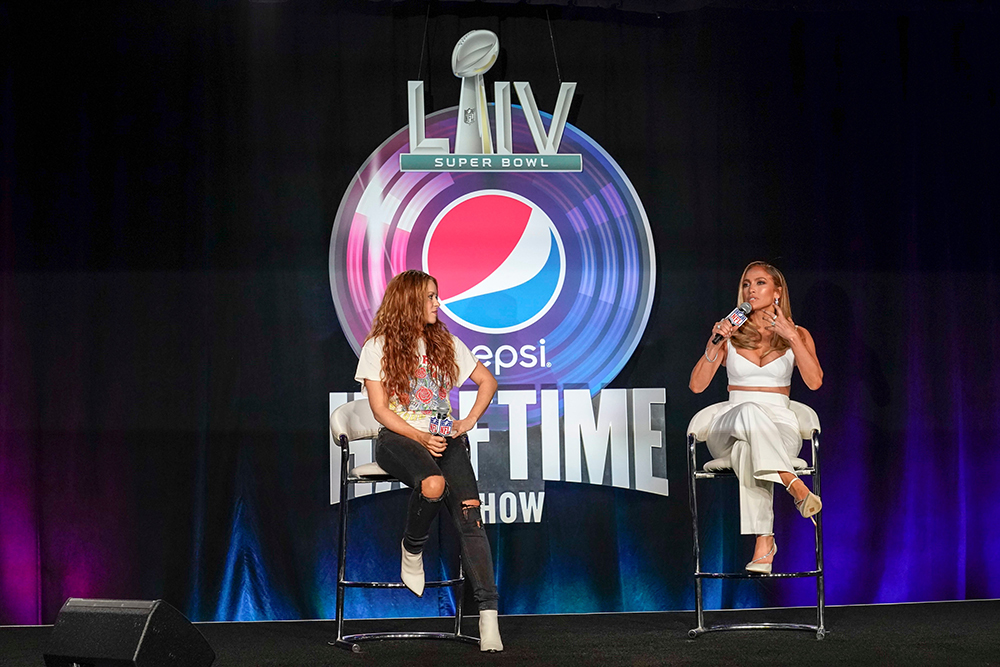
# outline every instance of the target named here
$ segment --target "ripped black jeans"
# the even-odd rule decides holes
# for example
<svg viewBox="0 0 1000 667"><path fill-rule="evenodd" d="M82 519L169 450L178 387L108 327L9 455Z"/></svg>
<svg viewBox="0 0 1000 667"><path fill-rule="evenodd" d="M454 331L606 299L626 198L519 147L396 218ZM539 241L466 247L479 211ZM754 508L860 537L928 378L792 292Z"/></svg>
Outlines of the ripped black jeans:
<svg viewBox="0 0 1000 667"><path fill-rule="evenodd" d="M464 435L457 438L446 438L448 445L441 457L434 457L420 443L382 427L377 437L375 455L377 463L386 471L413 489L409 501L406 527L403 540L405 548L412 553L419 553L427 539L431 522L438 512L443 500L459 532L464 568L480 610L496 610L498 606L498 595L495 583L490 546L483 528L479 506L463 506L464 501L479 500L478 488L470 460L468 439ZM436 475L444 476L446 488L442 498L430 500L421 495L421 484L424 479Z"/></svg>

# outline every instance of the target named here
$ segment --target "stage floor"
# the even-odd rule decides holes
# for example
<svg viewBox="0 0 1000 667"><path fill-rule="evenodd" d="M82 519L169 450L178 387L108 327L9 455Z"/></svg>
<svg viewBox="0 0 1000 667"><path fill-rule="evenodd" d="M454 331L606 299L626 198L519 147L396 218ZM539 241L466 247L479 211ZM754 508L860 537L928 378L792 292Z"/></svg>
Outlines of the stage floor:
<svg viewBox="0 0 1000 667"><path fill-rule="evenodd" d="M529 664L540 665L772 665L777 664L908 665L1000 665L1000 600L827 607L827 637L819 642L811 632L795 631L712 632L692 641L686 633L694 624L694 612L526 616L502 616L501 629L506 650L499 655L481 654L475 646L454 642L430 641L388 641L363 643L360 655L326 645L335 635L335 625L329 621L234 623L200 623L196 625L217 653L216 667L361 665L382 664L425 665ZM0 627L0 666L5 667L40 667L51 625L24 627ZM814 623L815 609L794 609L709 612L708 623L765 621ZM362 621L348 622L347 631L448 629L447 619L398 619L384 622ZM477 634L477 618L468 619L467 632Z"/></svg>

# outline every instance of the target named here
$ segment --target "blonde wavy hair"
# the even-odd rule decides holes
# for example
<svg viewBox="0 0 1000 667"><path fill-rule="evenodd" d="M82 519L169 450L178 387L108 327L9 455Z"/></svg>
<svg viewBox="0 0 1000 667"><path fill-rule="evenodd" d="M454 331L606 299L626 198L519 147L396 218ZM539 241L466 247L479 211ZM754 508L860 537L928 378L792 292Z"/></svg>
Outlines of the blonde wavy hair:
<svg viewBox="0 0 1000 667"><path fill-rule="evenodd" d="M381 379L389 397L395 397L400 403L408 404L410 389L420 361L416 353L418 341L423 338L428 362L428 373L444 390L450 390L458 374L452 338L445 324L439 320L432 325L425 322L425 305L427 297L427 283L432 282L437 291L437 281L427 273L415 270L407 270L393 277L388 284L366 341L380 336L384 338Z"/></svg>
<svg viewBox="0 0 1000 667"><path fill-rule="evenodd" d="M754 261L747 265L741 275L737 292L737 306L744 302L743 289L743 284L747 274L752 268L761 268L772 278L775 288L781 290L779 308L787 319L792 320L789 292L786 281L781 271L774 266L764 261ZM734 346L743 349L756 349L760 346L762 339L761 333L750 319L732 335L731 340ZM773 351L782 352L790 347L789 342L779 336L772 336L769 348L763 352L762 357Z"/></svg>

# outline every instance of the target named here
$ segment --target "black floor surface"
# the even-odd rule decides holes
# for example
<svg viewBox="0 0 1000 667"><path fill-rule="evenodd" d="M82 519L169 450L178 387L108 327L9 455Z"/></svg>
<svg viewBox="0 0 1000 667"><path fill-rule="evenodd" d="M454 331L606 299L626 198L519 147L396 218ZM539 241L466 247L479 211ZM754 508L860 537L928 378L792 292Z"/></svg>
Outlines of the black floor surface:
<svg viewBox="0 0 1000 667"><path fill-rule="evenodd" d="M196 624L218 655L214 667L365 665L646 665L907 665L1000 665L1000 600L827 608L826 624L829 634L819 642L811 632L793 631L712 632L692 641L686 632L694 623L693 612L501 617L501 630L506 650L499 654L481 654L475 646L457 642L421 640L366 642L358 655L326 645L336 633L333 621ZM51 626L0 627L0 667L38 667L44 664L42 657ZM781 622L814 623L816 614L811 609L709 612L706 622ZM448 630L447 619L408 619L382 622L358 621L348 624L347 632L383 630ZM477 635L476 618L469 618L465 631Z"/></svg>

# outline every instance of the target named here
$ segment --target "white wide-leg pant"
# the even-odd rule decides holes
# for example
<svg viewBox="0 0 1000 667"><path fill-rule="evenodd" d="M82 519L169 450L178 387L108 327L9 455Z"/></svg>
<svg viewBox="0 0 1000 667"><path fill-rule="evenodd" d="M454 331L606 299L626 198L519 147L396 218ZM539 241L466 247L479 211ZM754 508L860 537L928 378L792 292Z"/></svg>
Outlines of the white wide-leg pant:
<svg viewBox="0 0 1000 667"><path fill-rule="evenodd" d="M707 445L713 458L730 457L731 463L739 481L739 492L742 534L769 534L773 532L773 484L780 481L779 471L795 472L790 459L797 456L802 446L796 417L788 407L789 398L780 393L732 391L729 400L730 407L720 410L713 421L708 432Z"/></svg>

